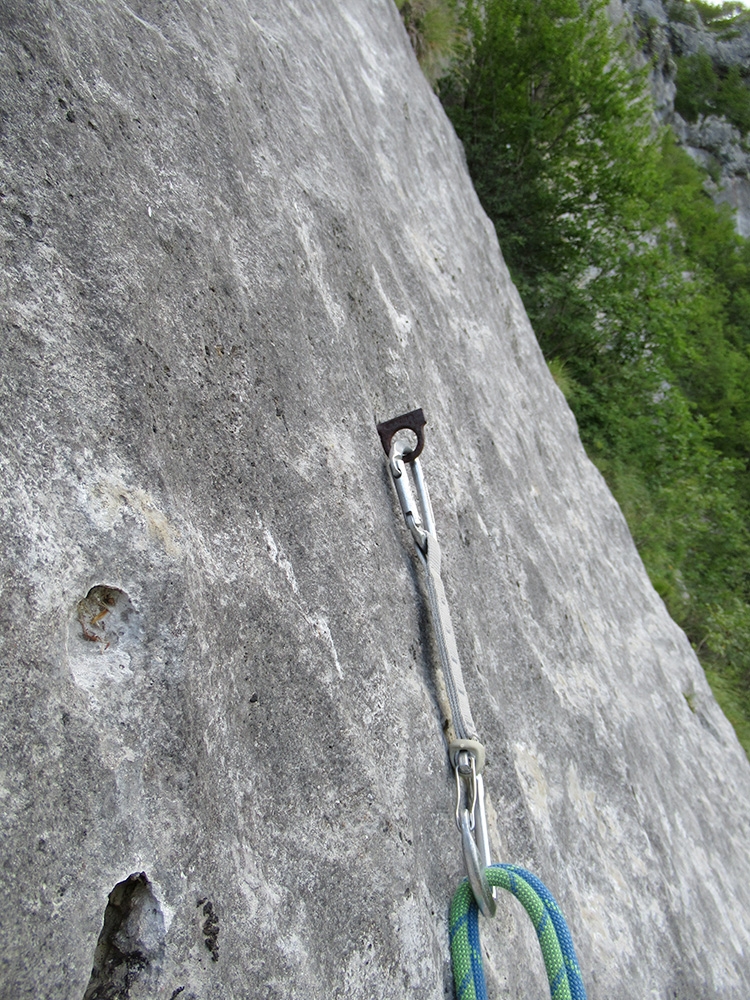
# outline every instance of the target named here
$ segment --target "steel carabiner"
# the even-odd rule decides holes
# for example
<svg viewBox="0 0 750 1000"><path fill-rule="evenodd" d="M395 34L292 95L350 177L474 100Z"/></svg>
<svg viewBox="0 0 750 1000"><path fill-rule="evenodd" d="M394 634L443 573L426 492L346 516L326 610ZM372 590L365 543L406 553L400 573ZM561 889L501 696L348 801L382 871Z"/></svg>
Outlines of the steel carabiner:
<svg viewBox="0 0 750 1000"><path fill-rule="evenodd" d="M463 853L468 877L478 906L484 916L493 917L496 910L494 892L487 879L485 869L491 865L491 857L484 799L484 789L482 775L477 772L477 762L473 752L467 749L461 749L455 754L454 763L457 790L456 811L456 823L461 833ZM465 802L463 794L464 787L466 792Z"/></svg>
<svg viewBox="0 0 750 1000"><path fill-rule="evenodd" d="M435 538L434 519L430 499L418 459L409 460L409 464L416 489L418 501L416 503L410 482L403 451L406 446L403 442L395 441L392 445L389 457L389 467L406 523L421 554L426 556L429 537Z"/></svg>
<svg viewBox="0 0 750 1000"><path fill-rule="evenodd" d="M406 523L421 554L426 555L429 535L435 536L434 519L429 495L418 458L424 446L424 428L426 421L422 410L419 409L376 425L388 460L389 468ZM417 438L416 448L402 439L396 439L395 435L402 430L410 430ZM407 464L410 468L417 495L416 503L407 471Z"/></svg>

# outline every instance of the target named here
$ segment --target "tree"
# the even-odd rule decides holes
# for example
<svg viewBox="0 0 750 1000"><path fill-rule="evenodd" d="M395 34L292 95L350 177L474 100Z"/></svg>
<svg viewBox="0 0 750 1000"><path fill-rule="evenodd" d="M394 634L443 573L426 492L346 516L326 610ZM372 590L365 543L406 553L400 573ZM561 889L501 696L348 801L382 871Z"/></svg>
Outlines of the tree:
<svg viewBox="0 0 750 1000"><path fill-rule="evenodd" d="M505 256L546 355L575 412L585 446L619 500L654 584L713 671L715 689L737 718L750 719L750 654L743 653L750 630L750 549L747 464L750 449L750 245L736 235L726 210L717 210L705 188L706 175L668 137L657 133L643 75L633 70L634 55L608 23L604 0L468 0L463 8L464 49L449 75L438 82L440 95L462 141L477 192L495 226ZM727 76L724 92L742 110L744 82ZM724 93L717 77L716 100Z"/></svg>
<svg viewBox="0 0 750 1000"><path fill-rule="evenodd" d="M655 163L650 135L651 119L642 76L628 65L623 43L614 37L601 0L586 4L573 0L470 0L464 9L464 21L469 41L459 66L440 84L440 95L463 143L477 192L497 230L501 245L543 345L561 334L570 322L590 320L590 296L575 291L642 235L639 230L647 216Z"/></svg>

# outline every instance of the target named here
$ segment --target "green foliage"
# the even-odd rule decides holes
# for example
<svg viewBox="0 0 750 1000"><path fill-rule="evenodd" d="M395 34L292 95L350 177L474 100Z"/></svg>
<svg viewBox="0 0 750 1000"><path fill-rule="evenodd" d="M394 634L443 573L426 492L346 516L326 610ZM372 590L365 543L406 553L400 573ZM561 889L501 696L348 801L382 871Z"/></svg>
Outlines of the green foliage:
<svg viewBox="0 0 750 1000"><path fill-rule="evenodd" d="M556 384L569 402L574 398L576 384L570 373L567 365L565 361L559 358L550 358L547 363L551 374Z"/></svg>
<svg viewBox="0 0 750 1000"><path fill-rule="evenodd" d="M680 23L684 23L697 28L699 24L699 17L697 7L689 2L689 0L671 0L665 5L667 15L670 21Z"/></svg>
<svg viewBox="0 0 750 1000"><path fill-rule="evenodd" d="M682 316L679 333L670 338L665 352L672 370L684 393L698 411L710 419L714 434L713 442L724 455L745 462L750 459L750 245L735 233L730 214L724 205L718 209L704 190L705 174L671 141L664 146L662 169L671 217L677 225L678 243L672 250L673 256L691 277L683 279ZM747 476L740 476L740 486L750 500L750 483Z"/></svg>
<svg viewBox="0 0 750 1000"><path fill-rule="evenodd" d="M721 80L717 102L717 109L719 114L723 115L744 134L750 132L750 89L741 75L739 66L733 65L728 70L725 77Z"/></svg>
<svg viewBox="0 0 750 1000"><path fill-rule="evenodd" d="M703 655L708 680L720 705L735 729L741 742L750 757L750 606L736 597L709 608L704 649L699 650Z"/></svg>
<svg viewBox="0 0 750 1000"><path fill-rule="evenodd" d="M578 273L609 258L613 219L629 211L629 202L642 199L644 176L630 166L647 134L649 121L641 83L612 52L608 23L600 0L583 6L575 0L491 0L481 5L468 1L463 15L471 43L451 76L440 83L439 92L463 142L477 191L496 227L506 256L513 262L528 261L523 268L516 267L529 307L529 296L538 293L539 304L550 295L537 284L540 274Z"/></svg>
<svg viewBox="0 0 750 1000"><path fill-rule="evenodd" d="M396 0L396 4L421 67L426 77L433 85L458 50L460 42L460 31L456 0Z"/></svg>
<svg viewBox="0 0 750 1000"><path fill-rule="evenodd" d="M718 703L726 716L733 726L746 753L750 756L750 696L742 679L729 677L725 672L717 671L706 665L705 671L707 678Z"/></svg>
<svg viewBox="0 0 750 1000"><path fill-rule="evenodd" d="M704 26L718 34L724 40L738 35L742 27L750 23L750 12L740 2L726 2L720 5L714 5L703 0L691 0L691 4L698 13Z"/></svg>
<svg viewBox="0 0 750 1000"><path fill-rule="evenodd" d="M709 54L702 51L691 55L677 58L675 110L689 122L695 122L701 114L715 113L720 81Z"/></svg>
<svg viewBox="0 0 750 1000"><path fill-rule="evenodd" d="M693 122L701 115L711 114L725 117L744 134L750 132L750 90L741 74L739 66L734 65L724 70L717 69L707 52L701 52L677 58L675 109L688 121Z"/></svg>
<svg viewBox="0 0 750 1000"><path fill-rule="evenodd" d="M671 0L666 5L666 10L669 20L673 22L684 23L699 29L702 25L711 31L717 33L721 40L737 36L742 28L750 22L750 12L740 2L726 2L718 6L702 0Z"/></svg>
<svg viewBox="0 0 750 1000"><path fill-rule="evenodd" d="M632 71L632 55L612 30L600 0L466 0L462 14L465 43L438 91L465 147L476 190L496 228L506 258L557 382L576 412L583 441L620 502L653 583L702 656L732 713L750 724L750 656L741 651L750 647L750 547L747 462L750 458L750 244L736 236L728 210L717 210L704 188L706 176L669 137L654 135L642 76ZM715 107L730 105L727 95L737 92L735 118L742 111L741 79L715 76L710 60L695 62L696 88L682 92L700 114L700 97L709 91Z"/></svg>
<svg viewBox="0 0 750 1000"><path fill-rule="evenodd" d="M750 607L735 597L727 601L722 606L711 605L708 610L706 635L704 640L718 661L739 674L750 677Z"/></svg>

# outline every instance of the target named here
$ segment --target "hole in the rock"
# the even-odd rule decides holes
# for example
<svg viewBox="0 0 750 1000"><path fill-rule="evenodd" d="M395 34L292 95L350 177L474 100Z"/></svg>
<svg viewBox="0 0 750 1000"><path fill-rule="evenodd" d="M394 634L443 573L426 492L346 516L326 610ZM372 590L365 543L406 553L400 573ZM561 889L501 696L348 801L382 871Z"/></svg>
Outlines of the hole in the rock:
<svg viewBox="0 0 750 1000"><path fill-rule="evenodd" d="M158 976L164 951L165 925L162 910L145 873L135 873L116 885L110 894L104 916L103 927L96 947L92 972L83 1000L128 1000L136 980L141 987Z"/></svg>
<svg viewBox="0 0 750 1000"><path fill-rule="evenodd" d="M91 587L85 598L78 602L77 610L82 638L91 642L101 644L100 648L107 649L116 645L127 630L129 619L135 610L127 594L118 588L102 585Z"/></svg>
<svg viewBox="0 0 750 1000"><path fill-rule="evenodd" d="M205 944L211 955L213 961L217 962L219 958L219 950L218 939L220 926L218 918L215 912L213 902L205 897L198 900L197 907L202 909L203 914L206 918L203 924L202 929Z"/></svg>

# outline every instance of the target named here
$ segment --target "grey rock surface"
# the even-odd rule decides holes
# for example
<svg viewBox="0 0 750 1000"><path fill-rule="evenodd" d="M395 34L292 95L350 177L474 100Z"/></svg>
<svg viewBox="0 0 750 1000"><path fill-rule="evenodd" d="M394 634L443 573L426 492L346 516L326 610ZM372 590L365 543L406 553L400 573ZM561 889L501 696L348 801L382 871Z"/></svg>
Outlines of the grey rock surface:
<svg viewBox="0 0 750 1000"><path fill-rule="evenodd" d="M685 122L676 111L672 117L672 125L678 139L694 160L719 178L715 181L707 179L706 188L718 204L726 204L734 211L735 227L740 235L746 238L750 237L750 155L740 131L724 118L712 115L702 116L694 123Z"/></svg>
<svg viewBox="0 0 750 1000"><path fill-rule="evenodd" d="M677 121L677 133L686 146L693 149L695 159L708 154L717 159L726 173L733 176L739 174L746 176L750 171L750 154L742 148L742 136L739 130L723 117L714 115L700 116L696 122L692 123L685 122L681 117L675 114Z"/></svg>
<svg viewBox="0 0 750 1000"><path fill-rule="evenodd" d="M443 549L445 580L475 718L488 748L489 807L495 856L533 869L549 886L567 914L591 998L748 998L750 985L750 765L711 695L694 654L651 587L617 506L583 451L571 412L551 379L467 174L457 139L417 66L394 7L388 0L224 0L220 3L7 0L0 6L2 294L2 751L0 781L4 878L0 994L16 999L443 998L451 995L446 908L463 870L420 576L388 482L374 422L421 404L430 420L425 463ZM491 997L542 996L547 988L534 934L514 899L482 930Z"/></svg>
<svg viewBox="0 0 750 1000"><path fill-rule="evenodd" d="M636 49L636 61L639 68L648 67L648 82L654 104L656 119L658 123L671 119L674 109L674 100L676 92L675 77L676 67L672 51L669 18L661 0L609 0L608 13L611 21L623 30Z"/></svg>
<svg viewBox="0 0 750 1000"><path fill-rule="evenodd" d="M750 60L750 31L747 26L736 32L725 34L711 30L703 24L698 12L694 12L694 24L671 20L670 27L673 48L679 54L694 54L705 50L719 65L728 66L736 64L747 65Z"/></svg>
<svg viewBox="0 0 750 1000"><path fill-rule="evenodd" d="M746 175L738 175L725 179L713 196L718 204L726 203L735 213L735 228L740 235L746 238L750 238L750 178Z"/></svg>

